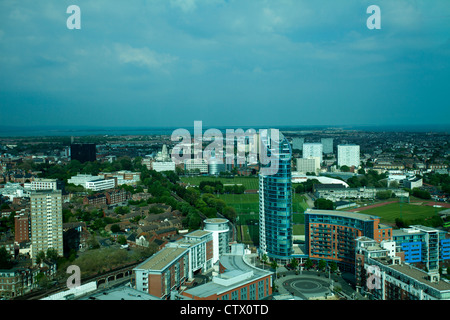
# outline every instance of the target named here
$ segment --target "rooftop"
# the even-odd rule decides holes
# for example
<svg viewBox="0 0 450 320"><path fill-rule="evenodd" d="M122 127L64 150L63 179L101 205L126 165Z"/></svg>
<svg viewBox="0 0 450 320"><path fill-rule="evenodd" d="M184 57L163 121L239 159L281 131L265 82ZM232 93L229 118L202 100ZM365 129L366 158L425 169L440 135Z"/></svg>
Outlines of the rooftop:
<svg viewBox="0 0 450 320"><path fill-rule="evenodd" d="M243 249L241 250L233 250L232 253L225 254L220 258L220 262L226 270L225 272L213 278L213 281L207 283L187 290L185 292L197 297L208 297L215 294L219 295L250 282L257 280L272 274L270 271L260 269L249 264L245 261Z"/></svg>
<svg viewBox="0 0 450 320"><path fill-rule="evenodd" d="M346 217L356 219L367 221L373 220L375 219L379 219L379 217L377 216L370 215L359 213L342 211L326 210L311 209L306 209L305 214L327 215L342 217Z"/></svg>
<svg viewBox="0 0 450 320"><path fill-rule="evenodd" d="M383 264L388 265L388 267L405 275L412 278L417 281L423 284L431 287L437 290L442 291L450 291L450 283L443 280L436 282L430 282L428 273L424 271L407 264L401 264L389 265L391 260L384 258L374 258Z"/></svg>
<svg viewBox="0 0 450 320"><path fill-rule="evenodd" d="M189 250L186 248L171 247L167 247L152 256L136 267L135 269L139 269L161 271L171 264L176 258L182 255Z"/></svg>

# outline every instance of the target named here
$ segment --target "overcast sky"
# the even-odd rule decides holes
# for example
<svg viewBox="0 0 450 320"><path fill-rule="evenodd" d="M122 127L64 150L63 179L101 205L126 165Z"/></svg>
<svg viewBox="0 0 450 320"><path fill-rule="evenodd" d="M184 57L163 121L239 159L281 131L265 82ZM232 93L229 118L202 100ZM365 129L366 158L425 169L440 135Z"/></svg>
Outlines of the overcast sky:
<svg viewBox="0 0 450 320"><path fill-rule="evenodd" d="M384 124L442 124L450 122L450 0L370 0L316 0L133 0L129 1L85 0L0 0L0 125L32 126L37 125L100 126L161 126L180 127L193 126L194 120L202 120L204 126L254 126ZM81 30L69 30L66 25L68 5L79 5L81 12ZM371 15L365 12L372 3L381 8L381 30L368 30L366 22Z"/></svg>

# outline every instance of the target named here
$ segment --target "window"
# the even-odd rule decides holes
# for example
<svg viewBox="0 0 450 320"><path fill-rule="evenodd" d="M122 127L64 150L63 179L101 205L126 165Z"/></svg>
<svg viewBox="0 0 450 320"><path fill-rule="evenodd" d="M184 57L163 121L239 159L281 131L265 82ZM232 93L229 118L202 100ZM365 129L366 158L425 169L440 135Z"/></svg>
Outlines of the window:
<svg viewBox="0 0 450 320"><path fill-rule="evenodd" d="M241 300L248 300L248 292L247 287L243 287L242 289L241 287Z"/></svg>

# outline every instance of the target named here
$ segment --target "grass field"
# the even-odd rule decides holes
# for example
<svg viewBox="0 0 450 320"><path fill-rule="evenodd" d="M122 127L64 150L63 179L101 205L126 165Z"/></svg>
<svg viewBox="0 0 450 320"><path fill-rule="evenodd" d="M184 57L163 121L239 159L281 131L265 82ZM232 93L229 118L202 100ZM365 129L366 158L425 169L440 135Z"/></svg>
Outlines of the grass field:
<svg viewBox="0 0 450 320"><path fill-rule="evenodd" d="M237 213L259 213L259 194L223 194L217 196L226 202L230 206L234 207ZM308 206L303 196L295 195L293 198L293 211L303 213Z"/></svg>
<svg viewBox="0 0 450 320"><path fill-rule="evenodd" d="M435 208L435 207L417 204L399 203L393 203L374 208L359 211L360 213L374 215L380 217L382 222L389 223L394 223L396 218L401 218L405 220L427 219L435 215L440 211L446 208Z"/></svg>
<svg viewBox="0 0 450 320"><path fill-rule="evenodd" d="M238 185L244 185L246 189L251 190L257 190L259 187L258 177L243 177L225 178L221 177L201 176L196 176L194 177L182 177L180 178L182 182L190 184L194 186L199 186L201 181L221 181L225 185L237 184Z"/></svg>

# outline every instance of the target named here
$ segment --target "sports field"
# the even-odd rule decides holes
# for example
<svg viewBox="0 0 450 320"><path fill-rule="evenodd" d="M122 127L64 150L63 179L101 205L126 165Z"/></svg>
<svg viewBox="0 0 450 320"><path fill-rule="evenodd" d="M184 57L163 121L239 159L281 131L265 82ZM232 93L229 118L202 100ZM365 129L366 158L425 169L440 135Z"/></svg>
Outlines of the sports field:
<svg viewBox="0 0 450 320"><path fill-rule="evenodd" d="M240 242L248 244L258 245L259 239L259 214L239 214L236 220L236 226L238 234L238 238ZM297 213L293 215L293 235L304 235L304 213Z"/></svg>
<svg viewBox="0 0 450 320"><path fill-rule="evenodd" d="M420 203L401 203L398 202L394 203L390 203L376 207L367 209L359 208L354 210L364 214L374 215L380 217L382 222L387 223L395 223L395 218L401 218L407 220L426 219L436 215L440 211L446 209L431 206Z"/></svg>
<svg viewBox="0 0 450 320"><path fill-rule="evenodd" d="M226 178L222 177L200 176L196 176L194 177L181 177L180 180L185 183L188 183L194 186L199 186L201 181L220 181L224 185L244 185L247 190L257 190L259 187L258 177L240 177Z"/></svg>

